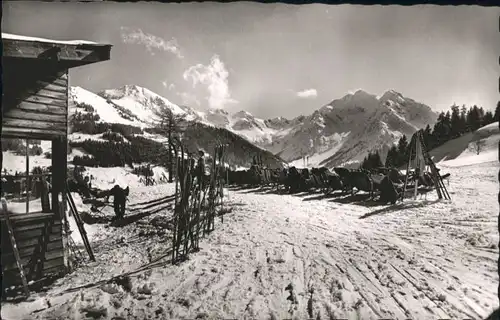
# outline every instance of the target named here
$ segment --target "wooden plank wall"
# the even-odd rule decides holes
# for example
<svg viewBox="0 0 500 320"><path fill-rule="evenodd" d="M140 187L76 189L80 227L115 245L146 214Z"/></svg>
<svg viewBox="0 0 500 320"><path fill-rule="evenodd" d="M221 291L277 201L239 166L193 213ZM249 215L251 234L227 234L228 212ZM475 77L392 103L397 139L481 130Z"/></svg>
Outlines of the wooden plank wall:
<svg viewBox="0 0 500 320"><path fill-rule="evenodd" d="M11 137L41 139L51 140L55 138L67 135L68 109L68 70L44 68L33 66L27 67L21 64L7 61L7 67L4 76L4 93L2 99L3 108L2 137Z"/></svg>
<svg viewBox="0 0 500 320"><path fill-rule="evenodd" d="M22 262L28 281L40 279L51 274L60 274L65 271L63 243L62 238L62 224L60 220L52 214L38 214L38 216L32 214L29 218L27 214L21 219L10 218L13 224L14 233ZM2 218L1 225L2 230L1 243L1 254L3 277L3 286L4 288L14 285L20 285L21 281L6 228L5 220ZM43 264L36 264L39 259Z"/></svg>

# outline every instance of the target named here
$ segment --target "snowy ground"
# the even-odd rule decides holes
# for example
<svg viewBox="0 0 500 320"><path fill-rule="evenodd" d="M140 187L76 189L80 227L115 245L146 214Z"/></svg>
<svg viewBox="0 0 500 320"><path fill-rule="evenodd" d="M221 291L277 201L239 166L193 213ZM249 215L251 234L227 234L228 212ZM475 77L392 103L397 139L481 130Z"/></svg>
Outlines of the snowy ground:
<svg viewBox="0 0 500 320"><path fill-rule="evenodd" d="M170 198L154 202L172 193L172 185L132 188L127 216L141 219L119 228L101 224L87 225L97 260L82 267L57 282L48 292L34 295L30 302L2 305L2 319L85 319L92 311L104 314L106 319L133 319L160 318L165 319L200 318L273 319L318 317L322 319L378 319L382 318L405 319L484 319L496 306L498 243L497 219L498 165L496 161L465 166L439 164L443 171L451 173L449 191L453 201L436 201L435 193L427 194L427 200L409 200L394 206L369 206L360 202L348 203L338 198L323 198L319 195L280 195L254 190L230 191L229 203L233 210L208 238L202 241L201 250L179 266L163 265L132 275L130 292L115 283L63 294L67 289L104 279L135 269L166 253L169 248L169 232L164 228L154 228L151 221L171 215ZM287 288L291 283L293 299Z"/></svg>

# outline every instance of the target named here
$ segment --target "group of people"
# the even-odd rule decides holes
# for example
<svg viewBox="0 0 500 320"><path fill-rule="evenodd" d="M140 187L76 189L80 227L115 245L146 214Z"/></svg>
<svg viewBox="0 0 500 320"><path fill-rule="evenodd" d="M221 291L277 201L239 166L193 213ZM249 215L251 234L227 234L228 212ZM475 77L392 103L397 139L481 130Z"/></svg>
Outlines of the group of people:
<svg viewBox="0 0 500 320"><path fill-rule="evenodd" d="M116 218L120 219L124 217L126 208L126 203L129 192L129 187L123 189L118 184L109 190L105 190L100 192L92 191L92 185L93 175L87 175L83 177L83 169L75 165L74 176L77 183L78 189L84 196L89 198L93 196L97 198L101 198L106 197L106 202L108 202L109 197L113 196L113 205ZM191 168L194 172L194 179L196 179L197 183L201 183L202 187L203 187L207 177L210 173L206 164L205 157L205 153L199 149L197 163L191 157Z"/></svg>
<svg viewBox="0 0 500 320"><path fill-rule="evenodd" d="M129 187L124 189L117 185L112 188L108 190L100 191L92 189L92 180L94 179L93 175L86 174L88 175L83 176L84 169L76 165L73 172L74 174L74 179L76 182L76 190L86 198L96 197L97 198L101 198L105 197L107 202L109 201L109 197L112 196L113 198L113 206L116 218L120 219L124 217L126 207L126 203L129 192Z"/></svg>

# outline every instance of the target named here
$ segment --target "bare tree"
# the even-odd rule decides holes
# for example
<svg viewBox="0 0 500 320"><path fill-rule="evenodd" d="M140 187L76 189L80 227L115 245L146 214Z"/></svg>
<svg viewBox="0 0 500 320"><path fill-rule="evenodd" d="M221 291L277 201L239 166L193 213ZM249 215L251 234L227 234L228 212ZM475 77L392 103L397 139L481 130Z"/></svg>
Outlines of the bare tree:
<svg viewBox="0 0 500 320"><path fill-rule="evenodd" d="M471 145L472 151L476 152L477 155L479 155L485 145L485 141L483 140L477 140L473 142L472 143Z"/></svg>
<svg viewBox="0 0 500 320"><path fill-rule="evenodd" d="M158 127L161 133L167 136L169 142L176 134L181 133L182 129L182 124L185 120L183 115L174 114L170 108L166 106L160 106L155 112L155 114L158 118ZM172 149L170 143L168 145L168 170L169 176L168 181L173 183L173 168Z"/></svg>

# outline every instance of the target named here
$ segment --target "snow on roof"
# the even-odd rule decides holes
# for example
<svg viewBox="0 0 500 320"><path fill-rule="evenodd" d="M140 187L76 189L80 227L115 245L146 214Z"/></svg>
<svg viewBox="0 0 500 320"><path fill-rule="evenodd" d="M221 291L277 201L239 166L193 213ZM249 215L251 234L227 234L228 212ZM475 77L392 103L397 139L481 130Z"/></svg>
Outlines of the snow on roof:
<svg viewBox="0 0 500 320"><path fill-rule="evenodd" d="M14 40L29 41L44 42L61 44L74 45L90 44L91 45L104 45L97 43L93 42L84 40L78 40L64 41L56 40L41 38L25 36L6 33L2 33L1 35L2 39L9 39Z"/></svg>

